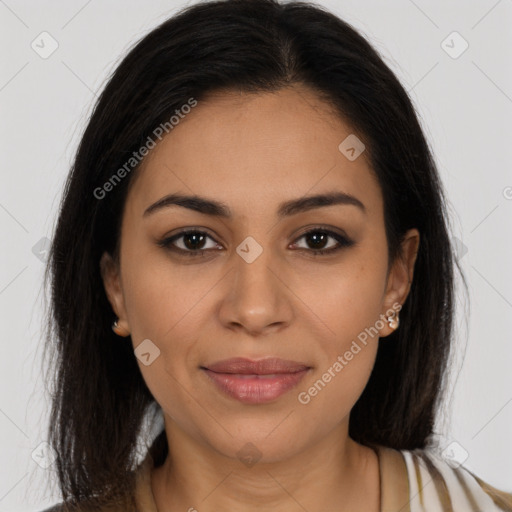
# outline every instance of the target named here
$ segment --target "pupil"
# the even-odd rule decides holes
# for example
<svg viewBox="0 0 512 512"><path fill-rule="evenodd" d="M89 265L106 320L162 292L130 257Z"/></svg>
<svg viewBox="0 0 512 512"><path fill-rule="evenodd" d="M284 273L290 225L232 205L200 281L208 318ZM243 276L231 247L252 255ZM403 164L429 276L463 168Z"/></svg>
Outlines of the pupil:
<svg viewBox="0 0 512 512"><path fill-rule="evenodd" d="M314 240L313 244L315 247L313 248L318 248L318 242L320 242L320 246L322 246L322 242L325 242L325 234L319 234L315 233L309 235L309 238ZM322 240L318 240L321 238L322 238Z"/></svg>
<svg viewBox="0 0 512 512"><path fill-rule="evenodd" d="M205 237L201 234L200 234L192 233L194 234L189 234L185 235L184 240L184 242L187 248L192 249L199 249L196 245L197 243L202 241ZM188 243L189 239L193 239L192 243Z"/></svg>

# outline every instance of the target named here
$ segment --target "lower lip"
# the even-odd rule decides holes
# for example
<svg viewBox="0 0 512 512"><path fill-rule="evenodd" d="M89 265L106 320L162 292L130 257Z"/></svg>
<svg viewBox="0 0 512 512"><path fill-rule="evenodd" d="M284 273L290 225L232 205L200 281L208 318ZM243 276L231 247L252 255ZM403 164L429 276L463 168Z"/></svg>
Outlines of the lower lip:
<svg viewBox="0 0 512 512"><path fill-rule="evenodd" d="M293 388L299 383L308 371L308 369L293 373L281 374L277 374L273 376L255 375L248 376L237 374L216 373L208 369L204 369L209 378L216 384L219 389L228 395L244 403L251 404L259 404L273 401Z"/></svg>

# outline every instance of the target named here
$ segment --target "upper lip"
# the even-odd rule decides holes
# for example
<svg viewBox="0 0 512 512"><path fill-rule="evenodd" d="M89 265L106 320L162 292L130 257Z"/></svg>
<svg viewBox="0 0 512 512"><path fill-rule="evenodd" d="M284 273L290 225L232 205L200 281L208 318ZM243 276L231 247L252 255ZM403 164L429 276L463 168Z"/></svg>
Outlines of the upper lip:
<svg viewBox="0 0 512 512"><path fill-rule="evenodd" d="M276 358L270 358L258 360L252 360L245 358L238 357L215 362L204 367L214 372L219 373L241 374L254 375L284 374L295 373L310 368L303 363Z"/></svg>

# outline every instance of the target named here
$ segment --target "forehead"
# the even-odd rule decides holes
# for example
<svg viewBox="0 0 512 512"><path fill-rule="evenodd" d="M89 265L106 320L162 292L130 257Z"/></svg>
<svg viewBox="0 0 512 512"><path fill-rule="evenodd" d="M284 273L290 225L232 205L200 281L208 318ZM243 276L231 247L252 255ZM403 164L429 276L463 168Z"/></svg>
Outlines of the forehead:
<svg viewBox="0 0 512 512"><path fill-rule="evenodd" d="M243 94L236 92L213 93L198 103L149 153L138 170L129 193L130 203L140 216L146 207L164 195L176 191L215 198L228 204L236 216L237 212L243 217L265 211L288 199L335 190L353 195L361 199L371 214L380 212L382 205L380 189L364 152L353 161L338 146L348 138L356 136L348 124L308 88L291 87L274 92Z"/></svg>

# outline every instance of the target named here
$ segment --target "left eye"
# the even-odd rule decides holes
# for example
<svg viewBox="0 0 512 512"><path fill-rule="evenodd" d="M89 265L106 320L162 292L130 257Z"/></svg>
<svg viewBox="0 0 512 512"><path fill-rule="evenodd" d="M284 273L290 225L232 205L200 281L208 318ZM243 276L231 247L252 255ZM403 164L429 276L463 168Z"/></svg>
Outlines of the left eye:
<svg viewBox="0 0 512 512"><path fill-rule="evenodd" d="M337 233L327 230L313 229L303 234L298 240L304 238L309 241L310 245L312 243L314 247L312 251L314 253L323 254L337 251L343 247L347 247L353 244L353 242L347 238ZM339 245L334 244L334 246L326 247L324 245L329 238L335 240Z"/></svg>

